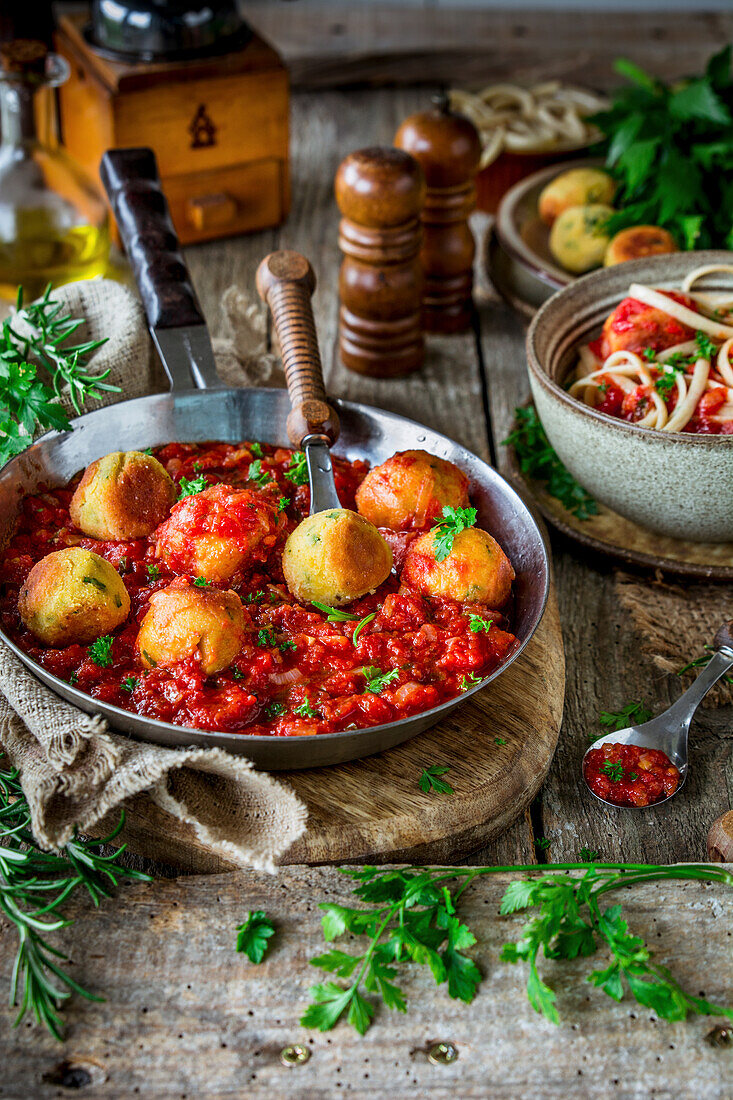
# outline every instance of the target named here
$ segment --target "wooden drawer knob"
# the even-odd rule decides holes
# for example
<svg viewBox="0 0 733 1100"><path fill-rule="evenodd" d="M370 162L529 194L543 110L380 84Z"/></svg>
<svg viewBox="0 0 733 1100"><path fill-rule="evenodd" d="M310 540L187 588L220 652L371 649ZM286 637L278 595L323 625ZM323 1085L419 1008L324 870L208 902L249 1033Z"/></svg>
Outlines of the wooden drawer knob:
<svg viewBox="0 0 733 1100"><path fill-rule="evenodd" d="M198 231L204 231L209 229L223 227L234 221L238 212L238 204L233 197L224 192L195 196L186 201L186 216L189 223Z"/></svg>

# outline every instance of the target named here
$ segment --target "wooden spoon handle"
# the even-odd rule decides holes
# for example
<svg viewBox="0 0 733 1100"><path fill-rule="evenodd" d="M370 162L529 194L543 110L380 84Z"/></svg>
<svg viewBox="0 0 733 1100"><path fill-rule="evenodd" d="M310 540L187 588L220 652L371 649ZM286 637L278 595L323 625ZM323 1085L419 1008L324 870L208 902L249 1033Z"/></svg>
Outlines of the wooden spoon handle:
<svg viewBox="0 0 733 1100"><path fill-rule="evenodd" d="M311 299L316 283L315 276L307 259L295 251L280 251L268 255L259 266L256 277L257 288L261 298L269 306L281 348L283 363L292 410L287 421L288 435L293 446L300 447L307 435L322 435L332 444L339 435L338 417L328 403L323 380L322 368L311 304Z"/></svg>
<svg viewBox="0 0 733 1100"><path fill-rule="evenodd" d="M733 650L733 621L728 621L721 626L716 633L714 639L714 648L719 649L724 647Z"/></svg>

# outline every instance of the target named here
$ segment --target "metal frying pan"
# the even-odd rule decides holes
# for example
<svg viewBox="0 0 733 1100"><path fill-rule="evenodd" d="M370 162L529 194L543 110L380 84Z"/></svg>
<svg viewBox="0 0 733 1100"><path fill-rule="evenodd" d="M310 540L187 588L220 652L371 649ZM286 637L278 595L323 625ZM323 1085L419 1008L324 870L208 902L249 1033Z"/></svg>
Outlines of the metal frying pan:
<svg viewBox="0 0 733 1100"><path fill-rule="evenodd" d="M72 431L48 433L0 470L0 545L11 538L22 497L43 487L66 484L74 474L113 449L142 449L175 441L238 441L247 438L284 446L288 438L287 423L291 407L287 391L226 388L216 374L208 333L171 223L152 151L142 149L109 151L103 159L102 174L135 275L152 334L162 356L172 391L116 404L75 418ZM468 475L480 526L490 531L505 549L517 573L512 628L520 644L508 660L471 690L424 713L371 728L322 735L287 738L195 730L141 716L92 698L51 674L23 652L0 630L0 638L40 680L86 713L102 713L114 728L144 740L171 746L217 746L248 757L257 765L270 770L295 769L334 764L366 756L396 746L440 721L462 701L502 674L527 644L542 616L549 587L549 566L546 548L533 514L503 478L478 457L445 436L404 417L351 402L333 401L341 425L337 451L351 460L359 458L378 464L399 450L421 448L455 463ZM323 393L322 380L311 377L311 393Z"/></svg>

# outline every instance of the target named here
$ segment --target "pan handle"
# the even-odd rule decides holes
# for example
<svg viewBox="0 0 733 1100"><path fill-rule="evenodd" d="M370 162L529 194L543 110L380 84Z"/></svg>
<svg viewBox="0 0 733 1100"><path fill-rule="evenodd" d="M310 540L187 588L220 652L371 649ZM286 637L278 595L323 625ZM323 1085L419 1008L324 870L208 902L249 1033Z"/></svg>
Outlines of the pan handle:
<svg viewBox="0 0 733 1100"><path fill-rule="evenodd" d="M261 299L269 306L280 345L291 407L287 423L288 434L292 445L299 448L308 436L322 436L331 444L339 437L339 419L327 400L311 302L316 283L315 275L307 259L295 251L280 251L269 254L260 264L255 279Z"/></svg>
<svg viewBox="0 0 733 1100"><path fill-rule="evenodd" d="M171 218L166 198L162 191L155 155L150 148L109 149L101 159L100 175L111 204L122 240L129 259L151 329L157 330L205 324L204 317L194 290Z"/></svg>

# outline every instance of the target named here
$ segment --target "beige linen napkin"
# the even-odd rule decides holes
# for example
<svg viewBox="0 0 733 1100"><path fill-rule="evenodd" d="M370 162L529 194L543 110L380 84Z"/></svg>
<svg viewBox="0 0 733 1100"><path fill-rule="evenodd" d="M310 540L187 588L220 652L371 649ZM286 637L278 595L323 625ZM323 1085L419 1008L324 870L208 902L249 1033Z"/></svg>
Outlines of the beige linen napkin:
<svg viewBox="0 0 733 1100"><path fill-rule="evenodd" d="M76 827L88 831L132 796L145 791L158 806L193 828L200 842L228 860L257 869L273 869L278 859L306 829L306 807L288 787L253 769L251 762L218 749L169 749L115 734L101 716L89 716L64 701L38 681L4 645L0 644L0 744L19 774L30 809L34 836L44 848L58 848L67 842ZM166 388L162 371L154 355L141 307L130 290L106 279L64 286L53 294L73 315L87 318L73 340L109 338L88 363L92 372L110 368L109 381L122 387L122 393L91 404L89 408ZM227 336L214 342L221 375L232 385L280 385L283 376L276 358L266 352L263 314L234 286L223 297Z"/></svg>

